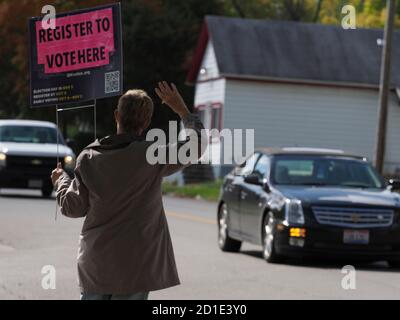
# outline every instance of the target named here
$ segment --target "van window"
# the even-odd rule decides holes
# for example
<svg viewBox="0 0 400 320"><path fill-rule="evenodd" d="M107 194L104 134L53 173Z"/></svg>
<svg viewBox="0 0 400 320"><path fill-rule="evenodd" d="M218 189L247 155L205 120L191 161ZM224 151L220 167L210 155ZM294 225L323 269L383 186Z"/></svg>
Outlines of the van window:
<svg viewBox="0 0 400 320"><path fill-rule="evenodd" d="M32 143L55 144L57 143L57 134L59 134L59 144L65 144L62 137L55 128L47 127L34 126L16 125L5 125L0 127L0 142Z"/></svg>

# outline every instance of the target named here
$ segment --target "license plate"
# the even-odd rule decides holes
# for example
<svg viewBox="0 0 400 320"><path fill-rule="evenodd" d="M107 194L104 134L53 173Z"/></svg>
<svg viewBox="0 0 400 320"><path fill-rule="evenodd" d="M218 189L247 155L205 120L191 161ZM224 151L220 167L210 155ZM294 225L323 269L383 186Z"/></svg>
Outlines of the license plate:
<svg viewBox="0 0 400 320"><path fill-rule="evenodd" d="M369 242L369 230L344 230L343 238L343 242L346 244L368 244Z"/></svg>
<svg viewBox="0 0 400 320"><path fill-rule="evenodd" d="M28 187L31 188L42 188L43 184L43 181L41 180L29 180L28 183Z"/></svg>

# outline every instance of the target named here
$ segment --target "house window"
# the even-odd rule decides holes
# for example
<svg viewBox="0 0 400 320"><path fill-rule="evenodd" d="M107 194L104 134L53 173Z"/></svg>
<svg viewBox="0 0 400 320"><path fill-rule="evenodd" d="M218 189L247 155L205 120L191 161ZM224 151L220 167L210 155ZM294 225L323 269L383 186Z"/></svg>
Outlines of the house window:
<svg viewBox="0 0 400 320"><path fill-rule="evenodd" d="M210 102L210 104L198 106L196 107L197 111L197 113L205 128L206 129L216 129L221 130L222 105L223 104L217 103L211 104Z"/></svg>
<svg viewBox="0 0 400 320"><path fill-rule="evenodd" d="M212 108L211 115L211 129L216 129L220 130L221 114L221 108L219 107L217 108Z"/></svg>

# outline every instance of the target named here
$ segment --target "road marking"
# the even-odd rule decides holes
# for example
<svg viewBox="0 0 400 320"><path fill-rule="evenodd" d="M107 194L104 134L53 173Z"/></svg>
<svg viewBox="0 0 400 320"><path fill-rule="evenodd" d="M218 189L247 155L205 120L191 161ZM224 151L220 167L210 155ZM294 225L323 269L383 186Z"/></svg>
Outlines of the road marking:
<svg viewBox="0 0 400 320"><path fill-rule="evenodd" d="M170 216L181 219L193 221L197 222L201 222L207 224L214 225L217 223L212 219L196 216L191 214L187 214L179 213L171 211L167 211L166 213L169 217Z"/></svg>

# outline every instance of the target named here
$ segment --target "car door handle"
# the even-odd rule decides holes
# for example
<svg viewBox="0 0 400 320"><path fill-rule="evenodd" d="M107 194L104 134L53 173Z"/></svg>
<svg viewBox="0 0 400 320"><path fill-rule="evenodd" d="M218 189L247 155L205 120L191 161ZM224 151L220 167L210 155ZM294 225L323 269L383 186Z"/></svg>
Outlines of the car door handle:
<svg viewBox="0 0 400 320"><path fill-rule="evenodd" d="M242 200L246 199L246 198L248 194L246 192L242 191L241 192L241 198Z"/></svg>

